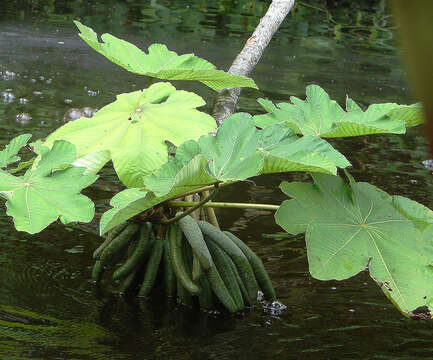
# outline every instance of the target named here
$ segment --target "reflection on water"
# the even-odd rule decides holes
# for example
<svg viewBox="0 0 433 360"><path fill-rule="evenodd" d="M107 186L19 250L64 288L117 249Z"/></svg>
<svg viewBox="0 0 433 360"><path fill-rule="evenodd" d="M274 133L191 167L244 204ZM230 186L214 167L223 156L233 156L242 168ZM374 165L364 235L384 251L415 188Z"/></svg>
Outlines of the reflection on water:
<svg viewBox="0 0 433 360"><path fill-rule="evenodd" d="M288 359L433 359L432 322L414 322L401 317L365 273L344 282L320 282L310 277L302 238L264 238L260 234L280 232L269 212L234 210L224 213L218 212L222 225L240 235L261 256L287 310L279 316L260 307L240 317L215 316L177 307L159 297L146 301L112 295L108 289L94 289L89 280L92 253L99 239L90 233L54 224L41 234L32 236L12 230L10 220L0 211L0 359L273 359L277 356ZM148 79L127 73L94 52L76 36L71 20L77 18L99 32L107 31L145 47L154 42L163 42L179 53L193 52L210 60L220 68L227 68L266 8L268 2L251 0L223 1L71 1L8 1L0 14L0 145L22 132L31 132L39 139L63 123L64 114L72 108L100 108L114 99L115 94L145 87ZM253 74L261 90L245 89L239 104L239 111L261 112L255 98L267 97L275 101L287 101L290 95L303 96L307 84L314 83L323 86L333 98L343 103L347 94L364 105L376 102L411 102L384 11L366 13L356 8L345 12L330 6L329 13L323 12L322 1L299 7L286 21ZM431 173L420 163L427 158L426 144L418 129L411 129L406 136L380 135L335 141L336 146L352 161L354 176L359 180L369 181L391 193L405 195L432 207L433 184ZM279 203L285 199L277 187L282 180L308 180L308 175L272 175L221 190L219 200ZM105 209L114 189L108 182L101 182L87 191L97 204L98 212ZM199 92L210 104L214 94L203 85L177 82L176 87ZM364 6L381 6L382 1L366 1ZM28 114L30 119L23 121L19 114ZM107 169L109 180L114 174Z"/></svg>

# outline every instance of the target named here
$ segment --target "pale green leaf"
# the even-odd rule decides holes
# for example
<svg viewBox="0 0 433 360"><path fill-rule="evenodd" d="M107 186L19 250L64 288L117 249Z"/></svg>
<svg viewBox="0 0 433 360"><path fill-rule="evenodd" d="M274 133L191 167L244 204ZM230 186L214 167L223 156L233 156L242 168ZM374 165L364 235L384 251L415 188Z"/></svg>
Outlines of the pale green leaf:
<svg viewBox="0 0 433 360"><path fill-rule="evenodd" d="M425 117L421 103L417 103L407 106L403 105L391 111L388 115L393 119L405 122L406 127L410 127L415 126L421 124L425 122Z"/></svg>
<svg viewBox="0 0 433 360"><path fill-rule="evenodd" d="M207 169L210 175L214 178L221 181L242 180L258 175L263 167L263 159L258 147L259 134L255 126L251 115L244 113L238 113L232 115L222 123L218 130L216 136L204 136L199 139L199 143L201 151L206 157L208 161Z"/></svg>
<svg viewBox="0 0 433 360"><path fill-rule="evenodd" d="M127 189L115 195L111 200L110 204L113 208L104 213L100 222L100 231L101 235L108 231L115 226L136 215L170 198L174 198L180 196L185 193L217 182L218 181L209 176L205 169L207 162L205 157L199 153L199 148L197 143L193 141L188 141L177 148L176 157L170 160L154 173L144 179L145 188L139 189Z"/></svg>
<svg viewBox="0 0 433 360"><path fill-rule="evenodd" d="M299 183L281 183L282 190L293 199L284 202L275 215L277 223L290 233L295 234L305 232L310 270L313 277L323 280L345 279L355 275L367 268L371 276L401 311L407 314L422 306L433 307L433 264L432 260L433 248L432 233L433 213L426 208L408 199L394 197L367 183L354 183L349 188L340 177L320 174L313 174L315 184Z"/></svg>
<svg viewBox="0 0 433 360"><path fill-rule="evenodd" d="M111 158L109 150L104 151L96 152L88 154L76 160L72 165L77 167L81 167L85 168L83 175L94 175L98 173Z"/></svg>
<svg viewBox="0 0 433 360"><path fill-rule="evenodd" d="M274 104L272 101L266 99L260 98L256 100L263 108L263 109L269 113L276 111L278 109Z"/></svg>
<svg viewBox="0 0 433 360"><path fill-rule="evenodd" d="M424 231L428 227L433 224L433 211L425 206L417 202L412 200L405 197L394 195L392 198L393 205L402 215L411 220L414 224L419 230Z"/></svg>
<svg viewBox="0 0 433 360"><path fill-rule="evenodd" d="M177 148L176 155L154 172L143 179L144 188L140 189L128 189L116 195L111 202L112 209L108 210L101 219L100 230L102 234L126 220L153 206L172 198L180 197L187 192L222 181L240 181L259 174L264 173L291 171L317 171L335 173L336 166L345 167L349 165L348 161L325 141L313 136L300 138L288 129L280 126L272 127L261 131L256 128L250 115L241 113L229 117L218 130L217 135L206 135L201 137L198 144L192 140L185 142Z"/></svg>
<svg viewBox="0 0 433 360"><path fill-rule="evenodd" d="M127 189L115 195L111 200L110 204L113 208L104 213L100 222L100 233L101 235L128 219L170 198L215 182L205 171L206 161L205 157L199 153L199 148L197 143L191 140L186 142L178 147L175 158L171 159L154 173L144 179L145 188Z"/></svg>
<svg viewBox="0 0 433 360"><path fill-rule="evenodd" d="M56 141L51 150L43 148L40 160L36 166L27 170L23 176L14 176L0 170L0 192L8 192L9 196L6 203L8 216L13 216L16 230L25 231L32 234L40 231L59 218L63 223L76 222L89 222L94 216L94 205L90 199L80 194L81 190L94 182L98 176L86 176L82 175L85 169L70 166L76 159L74 145L65 141Z"/></svg>
<svg viewBox="0 0 433 360"><path fill-rule="evenodd" d="M205 104L203 99L197 95L184 91L178 91L170 83L157 83L145 90L118 95L117 100L101 109L91 118L81 118L73 122L66 124L47 137L44 146L51 146L54 141L61 139L69 141L76 146L80 164L90 162L89 169L98 170L111 158L115 169L121 181L128 187L141 187L143 178L166 162L168 158L166 140L177 146L190 139L195 139L214 130L216 126L214 119L210 116L195 109ZM89 154L101 153L97 155Z"/></svg>
<svg viewBox="0 0 433 360"><path fill-rule="evenodd" d="M194 141L190 140L178 147L175 157L171 159L158 170L144 179L143 181L146 189L153 192L157 196L163 196L169 193L182 193L218 182L208 174L205 169L207 163L206 159L200 152L199 145Z"/></svg>
<svg viewBox="0 0 433 360"><path fill-rule="evenodd" d="M101 36L102 42L99 42L97 35L93 30L77 21L74 22L80 31L79 36L90 46L96 51L104 56L116 64L133 73L166 80L178 80L199 81L216 91L220 91L224 88L243 87L247 87L258 88L253 80L244 76L233 75L220 70L216 70L215 66L209 62L192 54L178 55L174 51L169 51L165 45L159 44L154 44L149 47L147 54L134 45L109 34L104 34Z"/></svg>
<svg viewBox="0 0 433 360"><path fill-rule="evenodd" d="M311 85L306 88L307 98L305 101L299 99L293 96L290 99L293 103L280 103L273 112L262 115L258 115L254 117L255 121L258 126L263 128L274 123L285 123L294 130L298 134L322 136L334 127L334 122L344 116L345 112L336 101L330 100L329 95L321 88L315 85Z"/></svg>
<svg viewBox="0 0 433 360"><path fill-rule="evenodd" d="M116 226L138 214L146 209L146 198L148 195L153 196L144 189L134 188L124 190L118 193L111 199L110 204L113 208L105 212L101 218L99 227L101 236Z"/></svg>
<svg viewBox="0 0 433 360"><path fill-rule="evenodd" d="M16 162L20 160L20 158L17 154L23 147L27 145L28 140L31 138L32 134L22 134L12 139L8 145L6 145L4 149L0 151L0 168L4 168L11 164Z"/></svg>
<svg viewBox="0 0 433 360"><path fill-rule="evenodd" d="M406 132L406 126L413 126L422 122L422 113L419 105L400 105L393 103L375 104L371 105L364 111L350 98L346 98L346 110L340 107L336 101L330 99L328 94L320 87L316 85L309 85L306 90L307 98L304 100L291 96L291 103L280 103L276 106L259 98L260 103L268 113L254 116L255 124L263 129L272 124L283 124L299 134L326 137L346 137L380 133L393 133L400 134Z"/></svg>
<svg viewBox="0 0 433 360"><path fill-rule="evenodd" d="M290 129L280 124L274 124L260 131L259 147L260 151L264 157L264 163L263 174L279 172L298 171L304 171L321 172L335 174L337 170L337 167L344 168L351 165L347 159L324 140L315 136L304 136L300 138Z"/></svg>
<svg viewBox="0 0 433 360"><path fill-rule="evenodd" d="M389 116L388 115L392 110L397 109L400 105L389 103L384 104L374 104L369 106L366 111L359 110L347 112L343 117L336 121L335 128L320 136L327 137L346 137L380 133L389 133L400 134L405 133L406 130L404 122Z"/></svg>
<svg viewBox="0 0 433 360"><path fill-rule="evenodd" d="M153 174L143 180L147 188L139 189L128 189L116 195L109 204L114 207L102 215L100 226L100 233L102 234L131 217L136 215L145 210L170 198L179 196L186 192L221 180L227 176L234 177L239 174L244 175L243 167L238 174L238 162L230 153L260 155L253 159L261 165L263 164L260 154L256 151L258 135L253 122L249 118L245 125L238 121L243 119L242 115L232 117L226 120L218 130L219 136L208 135L200 138L200 146L192 140L181 145L177 150L176 157L172 159ZM222 137L227 130L234 131L226 140ZM216 157L216 165L209 169L208 162L213 162ZM252 145L247 143L250 138L257 139ZM260 167L250 174L257 175ZM216 143L220 138L223 142L222 144ZM239 145L234 144L239 137ZM210 174L214 169L216 176ZM244 131L244 138L240 135ZM236 176L236 180L243 179Z"/></svg>
<svg viewBox="0 0 433 360"><path fill-rule="evenodd" d="M347 96L346 99L346 110L347 112L358 111L362 111L362 108L353 100Z"/></svg>

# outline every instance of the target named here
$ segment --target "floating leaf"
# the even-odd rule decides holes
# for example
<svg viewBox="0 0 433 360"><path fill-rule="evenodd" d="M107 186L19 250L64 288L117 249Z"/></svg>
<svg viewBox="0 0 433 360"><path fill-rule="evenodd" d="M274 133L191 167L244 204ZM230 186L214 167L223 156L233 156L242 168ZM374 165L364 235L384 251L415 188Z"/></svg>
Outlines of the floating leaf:
<svg viewBox="0 0 433 360"><path fill-rule="evenodd" d="M311 276L323 280L346 279L368 268L370 275L400 310L406 314L422 306L433 307L433 263L432 259L433 249L432 232L433 216L432 211L411 200L400 197L394 197L367 183L353 183L350 188L340 177L313 173L315 184L283 182L280 188L293 199L283 202L275 216L278 224L291 234L297 234L305 232Z"/></svg>
<svg viewBox="0 0 433 360"><path fill-rule="evenodd" d="M184 91L178 91L170 83L157 83L144 90L118 95L117 100L101 109L91 118L82 118L66 124L47 137L44 146L51 146L54 141L61 139L69 141L76 146L80 164L89 161L94 170L99 168L111 157L115 169L121 181L128 187L141 187L143 178L166 162L168 158L166 140L177 146L190 139L197 139L202 135L209 133L215 129L215 122L211 116L196 110L196 107L204 105L203 99L197 95ZM98 157L89 159L89 154L100 153ZM107 157L107 150L112 155Z"/></svg>
<svg viewBox="0 0 433 360"><path fill-rule="evenodd" d="M104 34L101 36L102 42L98 41L97 34L90 28L83 25L79 21L74 21L80 32L79 36L90 46L96 51L104 56L116 64L133 73L166 80L180 80L199 81L216 91L220 91L224 88L243 87L247 87L258 88L253 80L244 76L233 75L220 70L216 70L215 66L207 61L191 54L179 55L173 51L169 51L165 45L159 44L154 44L149 47L147 54L132 44L109 34Z"/></svg>
<svg viewBox="0 0 433 360"><path fill-rule="evenodd" d="M32 134L22 134L12 139L9 144L5 146L5 147L0 153L0 168L4 168L11 164L16 162L20 160L20 158L17 154L23 147L27 145L28 140L31 138Z"/></svg>
<svg viewBox="0 0 433 360"><path fill-rule="evenodd" d="M9 195L6 203L8 215L13 217L16 229L33 234L39 232L59 218L64 224L75 221L88 222L94 217L94 205L90 199L80 194L81 190L94 182L98 176L83 176L84 169L70 166L76 159L74 145L65 141L55 141L51 150L47 149L42 150L41 158L37 165L29 170L22 176L14 176L0 170L0 192L7 192Z"/></svg>
<svg viewBox="0 0 433 360"><path fill-rule="evenodd" d="M336 101L330 99L328 94L320 87L316 85L309 85L306 90L307 98L303 100L292 96L290 99L292 103L281 103L276 106L271 104L268 100L258 99L260 103L268 113L263 115L258 115L254 117L257 126L264 128L272 124L284 124L299 134L326 137L345 137L381 133L393 133L400 134L406 132L406 126L412 126L423 122L419 105L414 106L400 105L392 103L370 105L365 112L349 97L346 101L346 111L341 108Z"/></svg>

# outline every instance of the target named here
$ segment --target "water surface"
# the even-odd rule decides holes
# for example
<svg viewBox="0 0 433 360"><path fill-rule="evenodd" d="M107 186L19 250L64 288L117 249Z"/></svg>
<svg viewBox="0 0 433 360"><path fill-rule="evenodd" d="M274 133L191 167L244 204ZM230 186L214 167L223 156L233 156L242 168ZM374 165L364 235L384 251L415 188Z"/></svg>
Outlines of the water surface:
<svg viewBox="0 0 433 360"><path fill-rule="evenodd" d="M303 238L277 240L264 238L261 234L280 232L270 212L234 210L218 213L222 226L235 232L261 256L275 285L280 301L288 307L284 312L274 312L259 307L240 317L216 316L176 306L158 297L145 301L113 295L108 284L106 289L98 291L90 283L91 255L100 240L90 232L54 224L35 237L14 231L4 211L0 209L0 359L275 359L433 359L432 322L414 322L402 317L365 273L346 281L319 282L309 276ZM132 1L124 2L106 1L93 5L86 1L42 2L46 8L33 7L23 0L15 8L9 7L0 15L0 73L13 72L16 76L4 76L0 81L0 91L8 91L16 97L11 101L0 101L0 144L19 134L30 131L39 139L62 124L63 114L72 107L101 107L114 100L116 94L146 87L147 79L127 73L91 50L77 35L71 20L77 18L100 33L107 31L143 47L155 42L164 42L171 49L181 53L193 52L208 59L224 70L229 66L266 7L266 1ZM322 11L300 7L297 13L289 17L252 74L261 90L244 90L238 111L261 112L255 98L266 97L275 101L287 101L291 95L302 96L307 85L314 83L322 86L342 104L347 93L362 105L378 102L412 102L390 31L371 26L368 17L355 21L356 12L334 12L334 18L341 23L351 20L353 27L335 28ZM354 178L370 182L393 194L408 196L432 208L433 181L430 173L420 162L428 157L426 143L419 129L411 129L406 136L378 135L337 141L336 146L352 161ZM309 180L306 174L282 175L277 174L223 189L218 200L279 204L285 198L277 187L282 180ZM96 201L98 211L104 211L114 192L108 181L100 182L86 192ZM209 110L214 95L206 86L176 81L175 87L196 91L207 100ZM17 123L16 114L27 112L33 119L27 124ZM108 180L114 178L112 171L106 170ZM23 98L29 100L25 105L18 101Z"/></svg>

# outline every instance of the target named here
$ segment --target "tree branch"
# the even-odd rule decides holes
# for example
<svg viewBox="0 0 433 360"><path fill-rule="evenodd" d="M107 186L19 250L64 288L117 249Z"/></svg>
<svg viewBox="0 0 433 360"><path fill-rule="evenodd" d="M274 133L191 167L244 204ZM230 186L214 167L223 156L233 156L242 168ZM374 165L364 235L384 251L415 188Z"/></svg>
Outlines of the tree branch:
<svg viewBox="0 0 433 360"><path fill-rule="evenodd" d="M294 5L295 0L273 0L266 13L245 45L232 64L228 72L235 75L239 75L248 76L260 59L265 49L283 21L288 13ZM242 88L233 88L231 89L223 89L218 95L215 100L212 114L218 126L228 117L233 113Z"/></svg>

